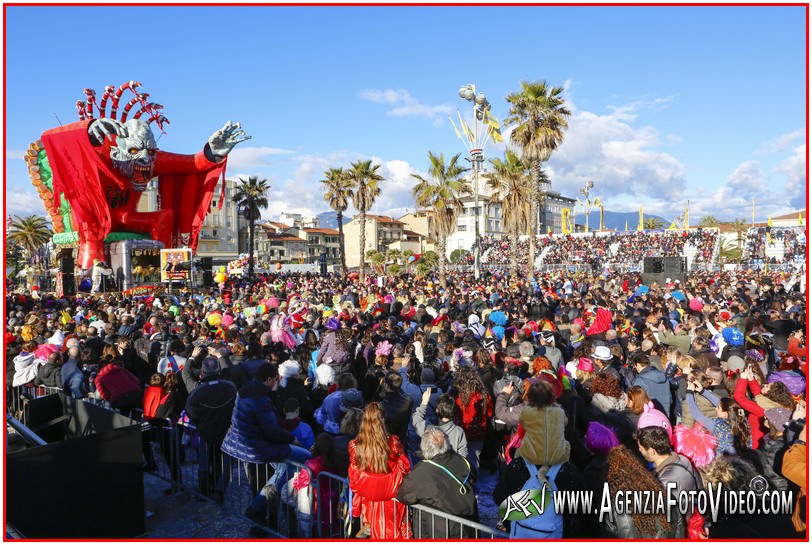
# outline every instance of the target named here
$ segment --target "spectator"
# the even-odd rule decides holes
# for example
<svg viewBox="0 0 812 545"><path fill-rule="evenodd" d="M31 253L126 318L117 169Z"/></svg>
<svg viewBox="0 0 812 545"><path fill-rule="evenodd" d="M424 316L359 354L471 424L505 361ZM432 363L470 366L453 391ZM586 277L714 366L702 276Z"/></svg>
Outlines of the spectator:
<svg viewBox="0 0 812 545"><path fill-rule="evenodd" d="M475 475L469 461L463 456L452 450L446 435L441 428L430 427L421 434L421 450L424 460L416 465L412 471L406 476L396 496L399 502L409 505L417 504L427 506L478 523L478 511L477 500L474 488ZM418 539L460 539L477 537L471 527L461 527L458 523L449 521L438 516L420 513L413 511L412 526L414 530L414 537Z"/></svg>

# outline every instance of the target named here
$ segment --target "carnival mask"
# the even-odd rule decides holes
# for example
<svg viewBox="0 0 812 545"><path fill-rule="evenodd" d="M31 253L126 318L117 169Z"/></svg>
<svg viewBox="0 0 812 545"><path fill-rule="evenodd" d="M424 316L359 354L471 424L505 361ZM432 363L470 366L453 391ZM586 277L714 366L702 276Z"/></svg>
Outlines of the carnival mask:
<svg viewBox="0 0 812 545"><path fill-rule="evenodd" d="M128 134L125 138L120 136L116 138L116 145L111 147L110 156L116 169L129 179L132 187L135 191L142 192L146 189L148 183L153 177L153 167L157 145L156 141L148 123L141 119L129 119L124 124Z"/></svg>

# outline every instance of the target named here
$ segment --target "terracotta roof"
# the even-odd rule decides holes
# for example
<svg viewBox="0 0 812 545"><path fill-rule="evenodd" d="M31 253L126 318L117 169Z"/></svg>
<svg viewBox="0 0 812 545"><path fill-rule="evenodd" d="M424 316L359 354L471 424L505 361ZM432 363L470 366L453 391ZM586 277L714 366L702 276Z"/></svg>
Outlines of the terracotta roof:
<svg viewBox="0 0 812 545"><path fill-rule="evenodd" d="M280 236L276 237L269 237L269 242L295 242L306 243L306 241L298 237L284 236Z"/></svg>
<svg viewBox="0 0 812 545"><path fill-rule="evenodd" d="M383 216L370 214L366 214L367 218L375 219L376 221L384 223L402 224L404 223L400 221L388 216Z"/></svg>
<svg viewBox="0 0 812 545"><path fill-rule="evenodd" d="M327 228L306 228L302 230L308 233L313 233L329 235L337 235L339 234L338 230L331 229Z"/></svg>
<svg viewBox="0 0 812 545"><path fill-rule="evenodd" d="M407 236L416 236L420 237L425 236L420 233L413 231L405 229L404 229L403 233Z"/></svg>
<svg viewBox="0 0 812 545"><path fill-rule="evenodd" d="M783 215L774 217L773 220L789 220L793 219L797 220L800 211L801 218L806 219L806 210L802 210Z"/></svg>

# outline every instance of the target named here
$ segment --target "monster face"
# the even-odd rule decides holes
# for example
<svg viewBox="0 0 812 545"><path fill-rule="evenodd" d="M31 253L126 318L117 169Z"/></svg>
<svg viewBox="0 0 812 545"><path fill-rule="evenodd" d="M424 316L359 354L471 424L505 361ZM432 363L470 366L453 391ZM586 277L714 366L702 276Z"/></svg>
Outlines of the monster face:
<svg viewBox="0 0 812 545"><path fill-rule="evenodd" d="M111 147L110 156L115 167L126 177L130 180L132 188L136 191L143 192L146 188L149 181L153 176L153 168L157 144L147 122L141 119L131 119L123 123L129 136L116 138L116 145Z"/></svg>

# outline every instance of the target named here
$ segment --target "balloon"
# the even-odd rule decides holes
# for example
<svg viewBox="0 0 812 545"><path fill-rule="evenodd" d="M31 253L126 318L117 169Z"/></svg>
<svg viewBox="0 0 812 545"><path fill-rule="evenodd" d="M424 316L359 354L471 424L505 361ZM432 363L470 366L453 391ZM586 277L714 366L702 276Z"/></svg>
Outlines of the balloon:
<svg viewBox="0 0 812 545"><path fill-rule="evenodd" d="M215 280L218 284L224 282L226 278L226 275L222 272L218 272L215 276Z"/></svg>
<svg viewBox="0 0 812 545"><path fill-rule="evenodd" d="M207 318L207 322L208 322L210 326L216 327L221 324L222 320L222 316L221 315L216 313L211 313Z"/></svg>

